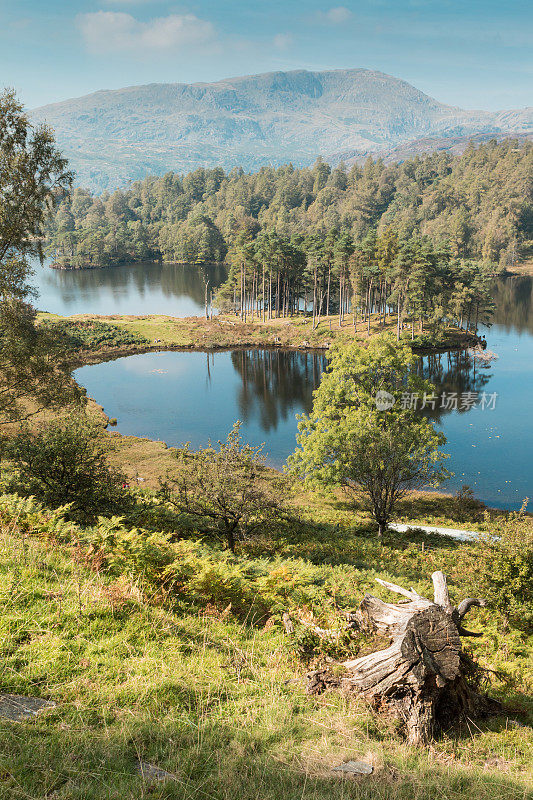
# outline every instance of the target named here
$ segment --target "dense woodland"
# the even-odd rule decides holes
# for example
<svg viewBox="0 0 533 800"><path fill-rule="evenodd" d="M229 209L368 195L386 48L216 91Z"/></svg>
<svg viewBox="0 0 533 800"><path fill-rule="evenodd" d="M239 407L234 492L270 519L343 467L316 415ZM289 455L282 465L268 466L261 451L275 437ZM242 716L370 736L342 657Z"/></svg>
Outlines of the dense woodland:
<svg viewBox="0 0 533 800"><path fill-rule="evenodd" d="M442 153L387 166L370 158L363 167L331 167L319 158L312 169L264 168L252 175L237 169L226 175L222 169L199 169L187 175L169 174L133 184L128 190L97 196L78 188L60 204L47 232L49 251L60 266L93 267L153 259L202 263L226 261L230 267L229 279L218 294L217 306L240 313L241 318L283 316L310 309L317 324L321 316L338 312L340 325L351 312L353 325L369 323L370 314L397 316L398 338L405 319L411 319L411 335L424 332L425 321L430 328L443 321L455 321L460 327L476 327L490 308L488 282L497 265L506 266L529 252L533 238L533 146L508 141L469 148L463 155L455 157Z"/></svg>
<svg viewBox="0 0 533 800"><path fill-rule="evenodd" d="M448 241L452 255L508 264L525 254L533 239L533 144L511 140L500 143L493 142L476 148L472 145L460 156L438 153L392 165L370 159L363 165L331 167L319 159L312 168L295 169L292 165L275 168L266 167L251 175L238 168L227 174L220 168L198 169L184 176L174 173L147 178L113 194L93 195L80 187L61 203L48 228L49 253L61 264L81 268L161 258L166 261L221 262L245 227L253 236L261 231L287 237L315 234L323 236L335 229L359 241L372 230L382 232L391 227L404 239L417 232L436 241Z"/></svg>

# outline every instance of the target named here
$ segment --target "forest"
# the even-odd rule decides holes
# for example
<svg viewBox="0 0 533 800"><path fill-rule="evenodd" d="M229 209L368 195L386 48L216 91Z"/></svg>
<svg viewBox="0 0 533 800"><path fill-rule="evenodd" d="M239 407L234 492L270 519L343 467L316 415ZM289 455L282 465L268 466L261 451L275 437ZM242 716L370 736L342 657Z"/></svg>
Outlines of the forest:
<svg viewBox="0 0 533 800"><path fill-rule="evenodd" d="M265 167L250 175L237 167L227 174L222 168L198 169L186 175L169 173L161 177L149 177L122 190L96 195L79 187L61 202L46 228L48 251L59 267L90 268L130 262L161 259L172 262L222 262L245 229L250 239L261 233L286 238L316 236L325 239L329 231L337 231L359 242L372 230L380 234L391 228L404 240L417 233L436 242L447 241L452 256L510 265L528 253L533 239L533 144L509 140L470 147L459 157L440 152L391 165L369 158L363 166L340 164L333 168L319 158L313 167L298 169L290 164L279 168Z"/></svg>
<svg viewBox="0 0 533 800"><path fill-rule="evenodd" d="M440 153L389 166L369 158L363 167L330 166L319 158L312 169L264 168L252 175L237 169L226 175L222 169L199 169L183 177L172 173L133 184L128 190L95 196L78 187L59 206L46 231L49 252L59 268L91 268L138 261L160 260L201 264L227 262L230 275L214 300L219 309L237 313L243 321L313 313L313 330L322 317L337 313L341 327L350 313L352 325L369 325L371 314L385 321L389 313L395 314L398 340L408 319L412 338L434 332L442 323L477 330L478 322L487 321L491 311L490 276L528 254L533 240L533 149L530 143L505 142L469 147L461 157ZM205 280L206 312L214 291Z"/></svg>

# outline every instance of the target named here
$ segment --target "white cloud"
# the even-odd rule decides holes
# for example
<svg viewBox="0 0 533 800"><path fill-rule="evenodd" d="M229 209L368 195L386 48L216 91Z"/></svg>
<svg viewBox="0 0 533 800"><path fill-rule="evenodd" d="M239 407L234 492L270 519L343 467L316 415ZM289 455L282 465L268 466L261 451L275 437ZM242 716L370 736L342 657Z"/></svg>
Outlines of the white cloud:
<svg viewBox="0 0 533 800"><path fill-rule="evenodd" d="M286 50L292 45L294 40L292 35L283 33L278 33L273 40L274 47L281 50Z"/></svg>
<svg viewBox="0 0 533 800"><path fill-rule="evenodd" d="M348 21L352 16L352 12L347 8L343 6L333 7L324 12L319 12L319 18L323 21L332 24L341 24Z"/></svg>
<svg viewBox="0 0 533 800"><path fill-rule="evenodd" d="M142 52L147 51L160 51L205 44L214 40L216 31L210 22L200 19L192 14L174 14L164 17L155 18L146 22L142 22L126 12L98 11L98 12L79 15L78 24L88 48L95 52L124 51Z"/></svg>

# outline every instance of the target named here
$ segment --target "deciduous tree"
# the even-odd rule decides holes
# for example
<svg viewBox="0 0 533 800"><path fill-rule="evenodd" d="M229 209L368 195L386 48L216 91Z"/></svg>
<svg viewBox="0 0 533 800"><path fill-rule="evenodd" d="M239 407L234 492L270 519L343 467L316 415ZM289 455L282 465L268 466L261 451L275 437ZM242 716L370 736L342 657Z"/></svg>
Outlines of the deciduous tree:
<svg viewBox="0 0 533 800"><path fill-rule="evenodd" d="M31 257L43 259L42 242L44 220L55 201L70 185L72 177L67 168L67 163L56 148L52 134L46 127L33 128L12 91L6 91L0 97L0 422L19 420L43 407L73 399L75 394L64 359L48 333L35 326L35 312L31 305Z"/></svg>
<svg viewBox="0 0 533 800"><path fill-rule="evenodd" d="M234 551L237 541L248 538L260 530L267 528L281 513L280 501L282 494L282 485L273 487L265 475L262 448L243 444L240 434L240 422L236 422L224 442L218 442L218 448L212 446L192 452L188 444L177 451L178 473L177 477L168 478L161 486L161 495L172 505L191 518L201 531L225 541L230 550Z"/></svg>
<svg viewBox="0 0 533 800"><path fill-rule="evenodd" d="M301 415L299 425L298 448L289 460L290 467L300 477L313 484L344 487L362 500L376 522L381 537L395 509L397 502L411 490L437 485L446 475L443 465L444 455L440 449L445 440L442 434L436 432L431 423L401 402L401 397L423 390L431 394L432 388L412 374L413 356L407 348L395 346L388 337L380 337L369 344L366 349L356 344L336 353L331 365L315 395L313 410L309 416Z"/></svg>

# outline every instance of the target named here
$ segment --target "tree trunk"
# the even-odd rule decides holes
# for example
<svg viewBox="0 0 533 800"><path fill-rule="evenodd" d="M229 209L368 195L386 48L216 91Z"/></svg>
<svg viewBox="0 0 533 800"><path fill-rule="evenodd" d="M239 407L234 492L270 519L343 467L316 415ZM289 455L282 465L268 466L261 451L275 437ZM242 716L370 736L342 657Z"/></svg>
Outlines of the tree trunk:
<svg viewBox="0 0 533 800"><path fill-rule="evenodd" d="M397 307L397 340L399 343L400 339L400 320L401 316L400 307L401 293L398 294Z"/></svg>
<svg viewBox="0 0 533 800"><path fill-rule="evenodd" d="M330 292L331 274L331 263L329 263L328 270L327 296L326 309L326 316L329 317Z"/></svg>
<svg viewBox="0 0 533 800"><path fill-rule="evenodd" d="M264 323L265 321L265 267L263 262L262 269L262 319Z"/></svg>
<svg viewBox="0 0 533 800"><path fill-rule="evenodd" d="M204 298L205 310L205 316L206 320L210 320L209 319L208 294L209 282L210 281L204 278L205 292Z"/></svg>
<svg viewBox="0 0 533 800"><path fill-rule="evenodd" d="M469 598L455 608L451 604L444 574L440 571L433 574L434 601L427 600L415 592L378 579L383 586L408 598L409 602L397 605L384 602L371 595L365 596L355 616L355 622L361 629L389 637L391 642L388 648L343 663L344 673L335 675L325 670L319 670L308 675L308 693L318 693L329 687L341 688L345 693L361 695L371 700L376 707L390 709L402 720L408 742L416 745L428 743L437 732L464 717L484 716L501 711L500 704L477 692L467 683L466 676L474 665L461 649L460 636L477 635L465 630L462 625L462 618L473 605L485 605L485 601Z"/></svg>
<svg viewBox="0 0 533 800"><path fill-rule="evenodd" d="M227 545L232 554L235 552L235 543L234 528L228 528L225 532Z"/></svg>

